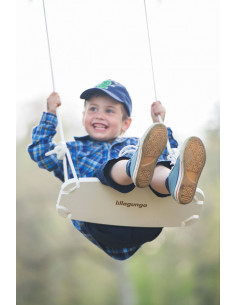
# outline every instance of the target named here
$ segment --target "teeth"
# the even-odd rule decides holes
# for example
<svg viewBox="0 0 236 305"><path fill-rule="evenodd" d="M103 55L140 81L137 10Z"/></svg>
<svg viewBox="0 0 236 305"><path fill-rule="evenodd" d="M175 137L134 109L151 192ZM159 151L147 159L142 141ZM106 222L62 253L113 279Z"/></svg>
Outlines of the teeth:
<svg viewBox="0 0 236 305"><path fill-rule="evenodd" d="M106 126L98 124L97 124L92 125L96 128L100 128L105 129L106 127Z"/></svg>

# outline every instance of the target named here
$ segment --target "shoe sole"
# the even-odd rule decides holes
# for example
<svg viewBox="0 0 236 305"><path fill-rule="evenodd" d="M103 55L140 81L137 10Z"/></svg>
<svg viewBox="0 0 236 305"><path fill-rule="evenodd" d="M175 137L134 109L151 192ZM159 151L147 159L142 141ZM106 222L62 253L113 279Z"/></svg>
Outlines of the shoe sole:
<svg viewBox="0 0 236 305"><path fill-rule="evenodd" d="M164 150L166 146L167 142L167 130L164 124L158 123L150 127L150 128L143 137L143 143L140 143L139 153L137 157L136 166L134 170L133 179L134 183L137 187L142 188L147 187L150 183L152 179L155 167L158 159Z"/></svg>
<svg viewBox="0 0 236 305"><path fill-rule="evenodd" d="M206 161L206 154L204 145L200 139L196 137L192 137L187 140L186 146L182 154L180 165L179 177L177 183L175 191L175 196L178 201L182 204L186 204L190 203L193 199L195 194L198 182L200 176Z"/></svg>

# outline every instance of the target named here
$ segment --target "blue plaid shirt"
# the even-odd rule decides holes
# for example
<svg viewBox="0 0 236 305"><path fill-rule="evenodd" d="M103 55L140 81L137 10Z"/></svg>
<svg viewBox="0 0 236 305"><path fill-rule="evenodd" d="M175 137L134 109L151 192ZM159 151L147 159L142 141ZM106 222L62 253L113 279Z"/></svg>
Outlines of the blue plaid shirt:
<svg viewBox="0 0 236 305"><path fill-rule="evenodd" d="M69 142L66 143L71 155L72 160L77 174L80 177L96 177L96 173L95 169L110 159L117 158L121 149L128 145L138 145L138 138L134 137L127 138L121 137L118 138L112 143L97 141L88 136L82 137L74 137L75 141ZM39 125L34 128L32 134L32 144L28 146L28 151L32 159L37 163L39 167L53 172L55 176L64 182L63 162L57 159L56 155L45 156L46 152L53 150L56 144L52 141L56 133L57 122L57 118L54 114L44 112L40 121ZM121 260L126 259L133 255L140 247L140 246L129 248L115 249L106 247L95 240L86 227L86 223L78 220L72 220L73 225L89 240L104 251L113 258ZM178 145L175 139L173 138L171 129L168 127L168 134L170 143L172 147L177 147ZM168 154L166 148L165 150L159 159L159 161L166 161ZM73 176L70 168L68 165L68 177L73 179Z"/></svg>

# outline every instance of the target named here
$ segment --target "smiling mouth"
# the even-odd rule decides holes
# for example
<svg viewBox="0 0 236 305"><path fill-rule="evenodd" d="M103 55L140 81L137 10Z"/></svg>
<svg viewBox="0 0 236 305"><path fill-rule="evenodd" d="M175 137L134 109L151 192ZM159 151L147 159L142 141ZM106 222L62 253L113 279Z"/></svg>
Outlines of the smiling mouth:
<svg viewBox="0 0 236 305"><path fill-rule="evenodd" d="M95 123L96 124L92 124L92 125L95 130L100 130L98 131L102 130L105 130L109 127L103 124Z"/></svg>

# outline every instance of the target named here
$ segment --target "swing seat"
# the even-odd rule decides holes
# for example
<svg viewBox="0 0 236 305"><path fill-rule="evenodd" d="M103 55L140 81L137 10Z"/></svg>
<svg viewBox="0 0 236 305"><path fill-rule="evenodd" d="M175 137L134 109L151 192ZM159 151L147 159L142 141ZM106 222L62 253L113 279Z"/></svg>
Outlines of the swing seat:
<svg viewBox="0 0 236 305"><path fill-rule="evenodd" d="M204 201L204 193L199 189L196 190L195 196L193 201L186 205L181 205L170 196L162 198L158 197L151 191L149 187L140 189L136 188L131 192L124 194L104 185L96 178L79 178L80 187L75 189L77 179L70 179L62 184L58 199L56 208L60 216L71 219L94 223L111 225L141 227L181 227L193 224L198 220Z"/></svg>

